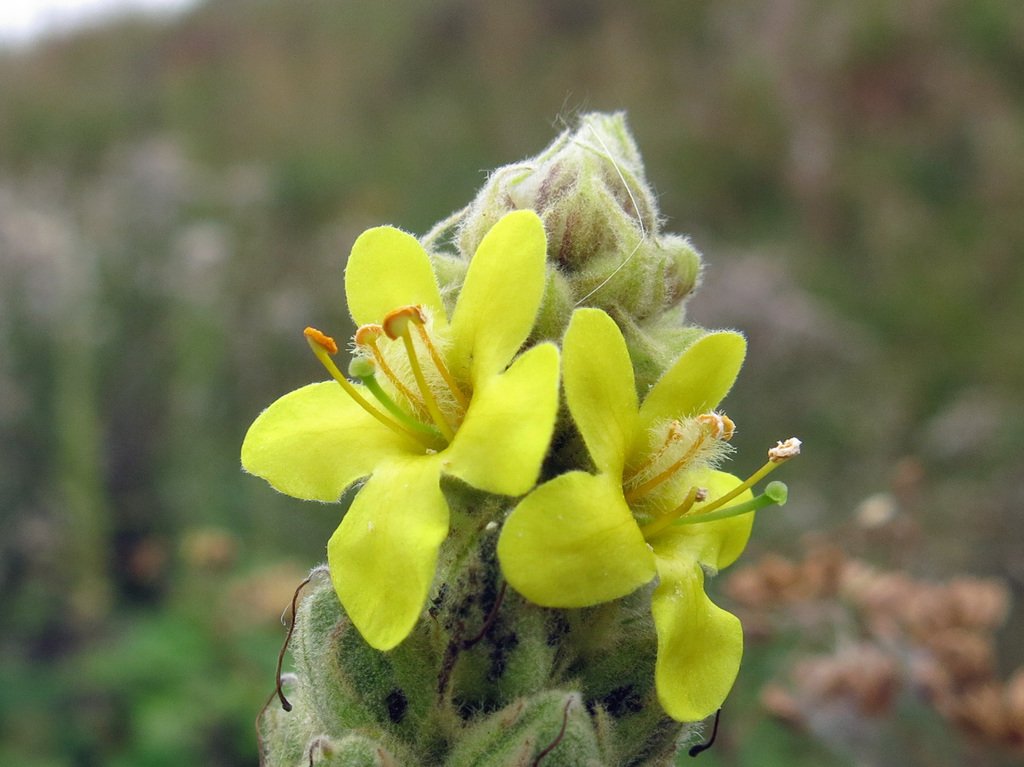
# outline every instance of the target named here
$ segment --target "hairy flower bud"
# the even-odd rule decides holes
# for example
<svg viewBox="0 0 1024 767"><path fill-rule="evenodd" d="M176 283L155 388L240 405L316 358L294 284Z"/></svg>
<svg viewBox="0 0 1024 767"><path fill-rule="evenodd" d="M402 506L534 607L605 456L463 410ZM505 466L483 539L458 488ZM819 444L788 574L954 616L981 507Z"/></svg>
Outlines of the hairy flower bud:
<svg viewBox="0 0 1024 767"><path fill-rule="evenodd" d="M383 746L373 739L356 733L350 733L337 740L324 736L318 736L311 741L307 749L308 763L317 765L317 767L401 767L402 763Z"/></svg>
<svg viewBox="0 0 1024 767"><path fill-rule="evenodd" d="M571 767L613 763L602 751L602 742L580 694L556 690L541 693L529 699L516 701L497 713L482 720L466 732L447 762L448 767L469 767L477 765L526 765L543 763L552 767Z"/></svg>
<svg viewBox="0 0 1024 767"><path fill-rule="evenodd" d="M510 210L533 209L542 217L548 236L548 266L565 279L565 285L550 284L545 304L556 303L560 306L543 309L538 335L558 335L569 318L565 306L593 305L643 321L677 305L694 290L700 276L700 256L686 238L662 232L655 194L646 179L643 162L622 113L606 114L596 113L582 115L575 129L566 130L539 156L495 170L460 220L457 243L461 254L472 253L493 223Z"/></svg>

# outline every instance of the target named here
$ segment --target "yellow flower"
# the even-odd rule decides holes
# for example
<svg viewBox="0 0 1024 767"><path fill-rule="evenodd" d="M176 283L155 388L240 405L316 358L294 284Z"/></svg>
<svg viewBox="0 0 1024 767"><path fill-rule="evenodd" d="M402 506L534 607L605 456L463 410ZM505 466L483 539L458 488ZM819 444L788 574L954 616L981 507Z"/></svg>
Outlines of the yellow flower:
<svg viewBox="0 0 1024 767"><path fill-rule="evenodd" d="M253 422L242 446L242 466L284 493L305 499L336 502L353 483L367 477L327 547L333 584L350 618L370 645L384 651L404 640L420 616L435 574L438 551L449 530L449 508L438 483L443 473L487 492L516 496L534 486L553 431L558 399L558 349L543 343L514 358L531 331L544 291L545 236L542 223L532 211L516 211L501 218L482 241L471 262L450 322L427 254L414 237L388 226L369 230L356 240L344 274L349 311L359 328L355 337L356 356L349 371L359 382L349 382L330 358L338 350L332 339L313 329L305 331L311 347L335 380L302 387L276 401Z"/></svg>
<svg viewBox="0 0 1024 767"><path fill-rule="evenodd" d="M530 600L547 607L583 607L619 598L658 577L652 597L652 610L658 641L656 687L662 707L677 721L701 720L719 707L735 680L742 654L742 629L736 617L712 603L704 591L704 578L735 561L745 547L753 521L749 511L781 499L754 500L748 487L771 469L763 469L746 482L714 468L728 451L733 423L714 409L731 387L745 357L745 339L733 332L710 333L695 342L662 377L639 405L627 346L615 322L600 309L576 310L563 342L564 387L568 406L598 472L571 471L536 488L509 514L499 538L498 555L508 582Z"/></svg>

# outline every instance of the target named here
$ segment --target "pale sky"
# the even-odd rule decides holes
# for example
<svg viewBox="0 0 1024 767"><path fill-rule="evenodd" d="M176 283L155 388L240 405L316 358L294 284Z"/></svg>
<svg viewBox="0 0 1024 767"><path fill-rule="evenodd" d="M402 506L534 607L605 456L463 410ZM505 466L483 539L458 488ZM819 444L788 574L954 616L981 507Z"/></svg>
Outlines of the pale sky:
<svg viewBox="0 0 1024 767"><path fill-rule="evenodd" d="M78 24L90 22L126 9L136 9L150 11L173 11L193 4L196 0L0 0L0 45L29 41L48 31L66 30Z"/></svg>

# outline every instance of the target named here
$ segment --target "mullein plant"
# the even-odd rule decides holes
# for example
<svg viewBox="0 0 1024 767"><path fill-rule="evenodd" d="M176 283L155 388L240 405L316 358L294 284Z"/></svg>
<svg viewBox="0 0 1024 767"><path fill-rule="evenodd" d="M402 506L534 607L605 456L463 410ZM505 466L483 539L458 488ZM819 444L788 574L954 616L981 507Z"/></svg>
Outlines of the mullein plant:
<svg viewBox="0 0 1024 767"><path fill-rule="evenodd" d="M706 596L705 582L741 555L758 509L785 502L785 485L773 481L755 496L755 485L800 449L794 438L770 448L767 463L744 481L723 470L735 425L718 407L741 369L746 343L738 332L710 332L683 322L682 304L699 282L700 257L685 237L664 233L640 157L622 115L589 114L535 158L496 170L471 204L420 239L392 227L371 228L356 240L345 269L345 298L356 327L345 372L338 368L339 344L321 330L306 328L305 340L330 377L277 399L251 426L242 447L242 466L291 497L330 503L340 523L327 544L327 564L314 569L294 603L288 637L294 671L278 675L277 696L258 719L262 764L278 767L306 765L542 765L667 765L700 738L700 722L717 713L735 680L743 651L740 621Z"/></svg>

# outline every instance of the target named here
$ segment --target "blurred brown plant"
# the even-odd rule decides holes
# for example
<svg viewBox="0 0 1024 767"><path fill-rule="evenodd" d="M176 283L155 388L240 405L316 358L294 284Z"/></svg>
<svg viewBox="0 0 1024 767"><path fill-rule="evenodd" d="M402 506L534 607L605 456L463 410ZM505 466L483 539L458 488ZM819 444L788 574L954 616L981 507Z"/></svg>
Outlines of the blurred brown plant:
<svg viewBox="0 0 1024 767"><path fill-rule="evenodd" d="M818 711L838 707L866 718L889 716L901 694L913 695L961 732L996 746L1024 749L1024 668L1018 668L1006 681L999 677L995 633L1007 618L1010 599L1008 586L999 579L956 576L941 584L916 578L903 571L882 569L844 553L838 546L819 540L808 543L804 558L795 561L771 554L733 574L726 582L726 592L742 609L749 636L766 639L793 627L818 629L812 637L829 632L835 637L832 651L797 658L790 667L788 683L771 682L761 691L762 706L785 723L808 729Z"/></svg>

